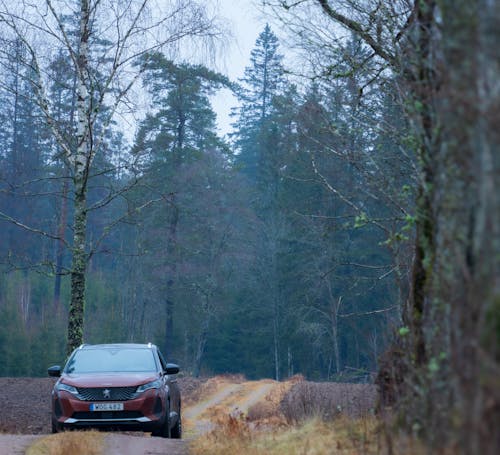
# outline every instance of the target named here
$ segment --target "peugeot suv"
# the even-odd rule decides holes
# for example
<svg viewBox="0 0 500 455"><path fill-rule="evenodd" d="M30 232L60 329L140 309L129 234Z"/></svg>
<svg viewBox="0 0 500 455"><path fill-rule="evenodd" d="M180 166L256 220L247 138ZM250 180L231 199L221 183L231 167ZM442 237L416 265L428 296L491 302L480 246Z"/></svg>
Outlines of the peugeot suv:
<svg viewBox="0 0 500 455"><path fill-rule="evenodd" d="M179 372L179 367L171 363L166 363L157 346L150 344L100 344L98 345L84 345L74 350L63 369L58 365L48 368L49 376L58 377L52 392L52 432L73 428L97 428L152 432L154 436L181 438L182 431L181 414L181 398L175 375Z"/></svg>

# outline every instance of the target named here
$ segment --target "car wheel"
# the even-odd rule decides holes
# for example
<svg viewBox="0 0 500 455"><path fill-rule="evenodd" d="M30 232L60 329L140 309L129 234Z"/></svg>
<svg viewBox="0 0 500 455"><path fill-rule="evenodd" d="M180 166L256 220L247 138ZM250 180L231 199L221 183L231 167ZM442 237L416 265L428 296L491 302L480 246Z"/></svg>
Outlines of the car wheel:
<svg viewBox="0 0 500 455"><path fill-rule="evenodd" d="M179 406L179 412L177 420L175 425L171 430L171 438L177 439L181 439L182 437L182 424L181 411Z"/></svg>
<svg viewBox="0 0 500 455"><path fill-rule="evenodd" d="M154 430L152 433L153 436L168 438L172 437L171 436L170 427L170 418L169 420L170 408L169 404L168 402L166 409L166 411L164 421L162 425L157 428L159 429Z"/></svg>
<svg viewBox="0 0 500 455"><path fill-rule="evenodd" d="M53 434L58 433L62 430L61 429L60 425L59 425L53 421L50 423L52 424L51 427L52 427L51 429Z"/></svg>

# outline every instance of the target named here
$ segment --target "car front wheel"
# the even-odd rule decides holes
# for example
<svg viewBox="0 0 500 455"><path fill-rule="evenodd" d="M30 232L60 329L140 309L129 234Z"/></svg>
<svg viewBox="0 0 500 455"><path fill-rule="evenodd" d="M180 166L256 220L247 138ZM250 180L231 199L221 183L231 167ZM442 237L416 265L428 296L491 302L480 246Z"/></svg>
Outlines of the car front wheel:
<svg viewBox="0 0 500 455"><path fill-rule="evenodd" d="M152 432L152 435L155 436L159 437L170 438L171 437L170 426L170 421L169 416L170 412L170 408L169 403L166 408L165 416L163 424L157 429Z"/></svg>
<svg viewBox="0 0 500 455"><path fill-rule="evenodd" d="M59 424L58 424L53 421L52 422L52 427L51 429L53 434L61 432L61 428Z"/></svg>

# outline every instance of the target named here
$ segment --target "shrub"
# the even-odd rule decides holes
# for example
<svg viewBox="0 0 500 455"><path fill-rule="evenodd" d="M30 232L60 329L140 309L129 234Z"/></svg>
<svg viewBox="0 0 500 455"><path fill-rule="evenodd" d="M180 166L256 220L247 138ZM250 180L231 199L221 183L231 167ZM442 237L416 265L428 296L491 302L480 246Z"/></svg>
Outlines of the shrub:
<svg viewBox="0 0 500 455"><path fill-rule="evenodd" d="M247 414L247 420L252 422L271 418L277 416L279 413L277 407L269 401L261 401L249 407Z"/></svg>
<svg viewBox="0 0 500 455"><path fill-rule="evenodd" d="M356 418L364 416L371 412L375 408L376 392L375 386L367 384L323 383L318 383L303 381L295 384L284 397L280 404L280 410L288 423L298 423L310 418L318 417L325 421L332 420L340 415Z"/></svg>
<svg viewBox="0 0 500 455"><path fill-rule="evenodd" d="M183 403L188 404L194 403L198 401L202 392L203 388L206 383L206 380L191 377L187 376L182 376L178 378L178 383L180 390L181 394Z"/></svg>

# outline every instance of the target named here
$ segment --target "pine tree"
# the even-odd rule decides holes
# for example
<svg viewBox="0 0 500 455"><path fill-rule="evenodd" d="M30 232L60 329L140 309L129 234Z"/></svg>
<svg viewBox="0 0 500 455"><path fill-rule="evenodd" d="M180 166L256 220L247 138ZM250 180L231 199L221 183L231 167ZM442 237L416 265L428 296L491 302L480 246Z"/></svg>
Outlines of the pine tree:
<svg viewBox="0 0 500 455"><path fill-rule="evenodd" d="M266 142L269 138L270 127L269 120L274 109L273 104L274 98L282 92L285 86L284 69L282 62L283 57L278 50L279 46L278 39L268 24L256 40L255 47L251 52L250 65L245 70L244 76L240 81L241 85L238 95L241 105L233 114L239 116L234 125L236 130L236 144L240 152L235 163L243 168L244 173L256 182L260 179L259 175L262 171L263 161L267 152Z"/></svg>
<svg viewBox="0 0 500 455"><path fill-rule="evenodd" d="M179 232L182 213L197 203L194 195L198 190L199 169L218 161L228 153L227 145L218 137L216 131L215 114L208 99L218 88L232 86L227 78L200 65L175 64L160 53L146 56L147 66L144 83L152 97L155 113L147 116L137 134L134 152L140 158L145 176L144 180L151 190L141 196L146 199L160 196L162 202L152 207L148 221L144 226L146 236L142 247L151 252L147 265L162 271L162 278L155 292L159 294L165 316L164 339L165 352L169 355L173 349L174 317L176 310L175 297L180 256ZM199 365L207 333L200 342L198 363ZM157 233L153 245L147 233L152 229ZM211 188L208 181L204 186Z"/></svg>

